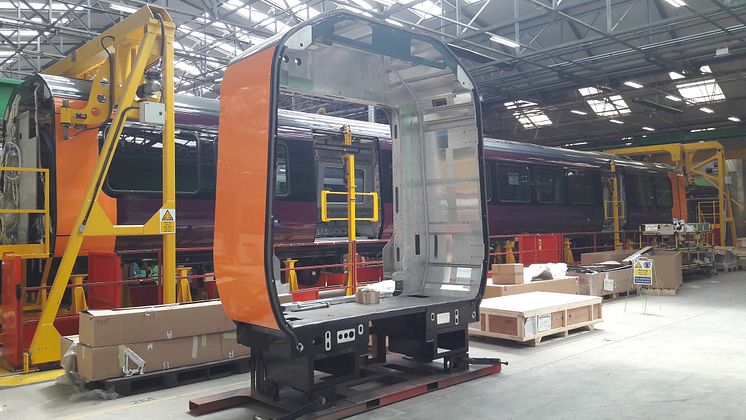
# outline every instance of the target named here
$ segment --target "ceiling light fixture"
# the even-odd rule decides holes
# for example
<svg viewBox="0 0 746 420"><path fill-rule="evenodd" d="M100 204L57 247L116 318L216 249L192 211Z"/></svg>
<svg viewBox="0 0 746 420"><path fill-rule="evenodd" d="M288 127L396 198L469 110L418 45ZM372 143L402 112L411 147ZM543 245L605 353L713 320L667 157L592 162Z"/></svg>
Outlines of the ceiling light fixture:
<svg viewBox="0 0 746 420"><path fill-rule="evenodd" d="M682 100L681 98L671 95L666 95L665 98L670 100L678 102Z"/></svg>
<svg viewBox="0 0 746 420"><path fill-rule="evenodd" d="M611 119L608 121L616 124L624 124L624 122L619 120L613 119Z"/></svg>
<svg viewBox="0 0 746 420"><path fill-rule="evenodd" d="M655 131L655 129L650 127L644 126L641 128L646 131Z"/></svg>
<svg viewBox="0 0 746 420"><path fill-rule="evenodd" d="M497 35L493 34L489 34L490 36L490 40L496 43L498 43L506 46L512 48L516 48L520 46L520 44L504 37Z"/></svg>
<svg viewBox="0 0 746 420"><path fill-rule="evenodd" d="M131 7L123 6L125 5L113 4L108 5L111 9L127 13L133 13L137 11L137 9Z"/></svg>
<svg viewBox="0 0 746 420"><path fill-rule="evenodd" d="M644 86L640 84L633 81L627 81L623 83L625 84L624 85L637 89L639 89L643 87Z"/></svg>
<svg viewBox="0 0 746 420"><path fill-rule="evenodd" d="M729 120L733 122L739 122L741 121L740 118L731 116L732 117L728 117L728 121Z"/></svg>
<svg viewBox="0 0 746 420"><path fill-rule="evenodd" d="M569 112L579 115L587 115L587 112L582 111L578 110L572 110Z"/></svg>
<svg viewBox="0 0 746 420"><path fill-rule="evenodd" d="M714 113L714 110L710 109L712 108L705 107L703 107L699 109L706 113L710 114Z"/></svg>

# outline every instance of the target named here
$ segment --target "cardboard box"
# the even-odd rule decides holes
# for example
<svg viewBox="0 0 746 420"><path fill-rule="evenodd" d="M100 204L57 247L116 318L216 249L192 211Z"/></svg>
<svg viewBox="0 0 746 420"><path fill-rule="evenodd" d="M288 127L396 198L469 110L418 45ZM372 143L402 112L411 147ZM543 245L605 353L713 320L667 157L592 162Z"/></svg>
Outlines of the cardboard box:
<svg viewBox="0 0 746 420"><path fill-rule="evenodd" d="M546 292L551 292L573 294L578 294L578 277L565 277L567 278L558 279L535 281L529 283L510 285L501 285L486 283L484 298L499 297L509 295L539 291Z"/></svg>
<svg viewBox="0 0 746 420"><path fill-rule="evenodd" d="M649 258L654 261L654 284L651 288L669 289L676 290L681 286L683 279L681 264L682 259L681 252L673 250L663 250L658 249L646 253L642 256ZM634 250L622 250L618 251L611 251L581 254L581 265L589 265L602 262L611 261L616 261L620 262L635 252Z"/></svg>
<svg viewBox="0 0 746 420"><path fill-rule="evenodd" d="M598 296L603 296L616 293L627 292L635 289L632 285L632 268L629 266L624 266L616 269L610 268L604 271L604 267L597 267L591 266L587 269L592 271L590 272L576 271L569 267L568 273L574 275L578 276L579 294L583 295Z"/></svg>
<svg viewBox="0 0 746 420"><path fill-rule="evenodd" d="M231 332L222 333L222 342L221 346L222 350L222 359L231 359L237 357L247 356L250 355L250 348L242 345L237 342L237 335L235 331Z"/></svg>
<svg viewBox="0 0 746 420"><path fill-rule="evenodd" d="M492 280L493 284L520 284L524 283L523 272L523 264L492 264Z"/></svg>
<svg viewBox="0 0 746 420"><path fill-rule="evenodd" d="M618 251L605 251L601 252L585 253L581 255L581 260L580 265L590 265L597 264L610 261L615 261L620 263L626 258L636 252L632 250L620 250Z"/></svg>
<svg viewBox="0 0 746 420"><path fill-rule="evenodd" d="M92 310L81 312L79 327L80 343L92 347L114 346L124 343L137 343L179 338L205 334L218 333L235 330L235 323L226 316L223 310L222 303L218 300L200 302L107 310Z"/></svg>
<svg viewBox="0 0 746 420"><path fill-rule="evenodd" d="M87 381L95 381L137 374L153 372L223 359L222 342L222 333L211 334L148 342L99 347L91 347L87 345L79 344L77 362L79 375Z"/></svg>
<svg viewBox="0 0 746 420"><path fill-rule="evenodd" d="M66 373L77 372L77 346L79 342L79 335L73 335L71 336L65 336L61 337L60 346L60 364ZM67 355L68 350L75 345L74 351Z"/></svg>
<svg viewBox="0 0 746 420"><path fill-rule="evenodd" d="M79 335L72 335L70 336L62 336L60 343L60 353L61 359L72 345L79 343Z"/></svg>
<svg viewBox="0 0 746 420"><path fill-rule="evenodd" d="M652 255L645 254L654 261L654 268L655 282L650 288L670 289L675 290L679 288L683 282L682 265L682 256L680 251L673 251L655 250Z"/></svg>

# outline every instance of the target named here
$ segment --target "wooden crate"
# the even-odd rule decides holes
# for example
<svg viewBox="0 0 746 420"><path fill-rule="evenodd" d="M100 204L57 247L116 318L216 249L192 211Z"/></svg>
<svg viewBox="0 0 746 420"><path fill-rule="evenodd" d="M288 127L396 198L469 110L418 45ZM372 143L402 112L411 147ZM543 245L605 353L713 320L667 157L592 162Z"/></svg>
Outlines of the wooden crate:
<svg viewBox="0 0 746 420"><path fill-rule="evenodd" d="M528 293L486 299L482 301L480 309L480 323L479 328L470 328L470 334L475 335L501 338L536 345L540 344L543 337L559 334L566 336L569 331L584 327L592 329L592 325L602 321L602 297L546 292L532 292Z"/></svg>

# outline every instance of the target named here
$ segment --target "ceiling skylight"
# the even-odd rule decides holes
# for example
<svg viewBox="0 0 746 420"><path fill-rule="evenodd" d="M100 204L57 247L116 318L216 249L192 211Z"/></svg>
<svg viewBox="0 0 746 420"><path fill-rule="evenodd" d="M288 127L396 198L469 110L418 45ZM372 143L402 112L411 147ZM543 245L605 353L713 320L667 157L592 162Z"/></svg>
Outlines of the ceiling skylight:
<svg viewBox="0 0 746 420"><path fill-rule="evenodd" d="M707 103L725 100L726 98L721 88L714 78L692 82L677 84L676 87L681 95L688 103Z"/></svg>
<svg viewBox="0 0 746 420"><path fill-rule="evenodd" d="M673 80L682 79L686 77L682 74L677 72L669 72L669 77Z"/></svg>
<svg viewBox="0 0 746 420"><path fill-rule="evenodd" d="M503 103L508 110L513 110L513 115L524 128L528 129L551 125L553 123L546 114L538 108L537 104L532 102L521 100Z"/></svg>
<svg viewBox="0 0 746 420"><path fill-rule="evenodd" d="M442 9L437 4L430 0L426 0L416 4L412 8L408 9L418 16L423 19L428 19L442 14Z"/></svg>
<svg viewBox="0 0 746 420"><path fill-rule="evenodd" d="M631 111L621 95L611 95L609 96L602 96L599 98L588 99L587 102L596 115L604 117L617 117L629 114ZM594 87L587 87L578 89L582 96L596 95L601 94L601 90Z"/></svg>

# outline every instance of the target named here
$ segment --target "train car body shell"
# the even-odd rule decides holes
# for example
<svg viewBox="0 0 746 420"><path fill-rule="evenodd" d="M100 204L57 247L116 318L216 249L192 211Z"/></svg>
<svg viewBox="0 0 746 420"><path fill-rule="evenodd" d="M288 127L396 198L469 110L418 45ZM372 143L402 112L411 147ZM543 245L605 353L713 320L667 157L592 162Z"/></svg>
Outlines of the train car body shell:
<svg viewBox="0 0 746 420"><path fill-rule="evenodd" d="M554 168L590 170L604 177L613 158L621 174L644 173L655 174L668 173L673 187L674 207L644 209L628 207L625 228L636 229L640 223L664 223L686 214L681 177L670 166L638 162L604 153L575 151L500 140L485 140L485 158L491 180L487 184L490 235L529 233L599 231L609 228L605 225L602 202L586 205L500 202L497 198L494 184L494 167L501 164ZM58 115L63 102L74 108L83 106L90 90L90 82L40 74L30 78L16 88L15 95L26 95L37 87L45 90L49 100L41 105L47 115L54 115L54 123L40 133L45 148L42 152L53 156L51 169L53 237L52 246L56 255L61 256L98 156L98 130L71 130L71 138L64 141ZM313 175L314 163L307 158L313 154L313 132L333 130L343 124L351 124L354 132L380 139L381 209L383 221L379 237L387 238L391 236L393 215L391 193L391 147L389 126L327 116L280 110L277 140L288 146L291 169L297 180ZM192 196L177 193L177 245L181 248L208 248L212 246L215 212L214 195ZM276 199L274 209L274 232L276 243L307 243L315 241L318 208L314 196L306 195ZM108 216L119 224L143 224L160 206L160 195L114 193L105 189L98 199ZM218 100L176 95L176 128L217 131L220 118L220 104ZM103 252L130 249L151 249L160 247L160 239L155 237L121 237L117 238L86 238L83 246L84 254L91 250Z"/></svg>

